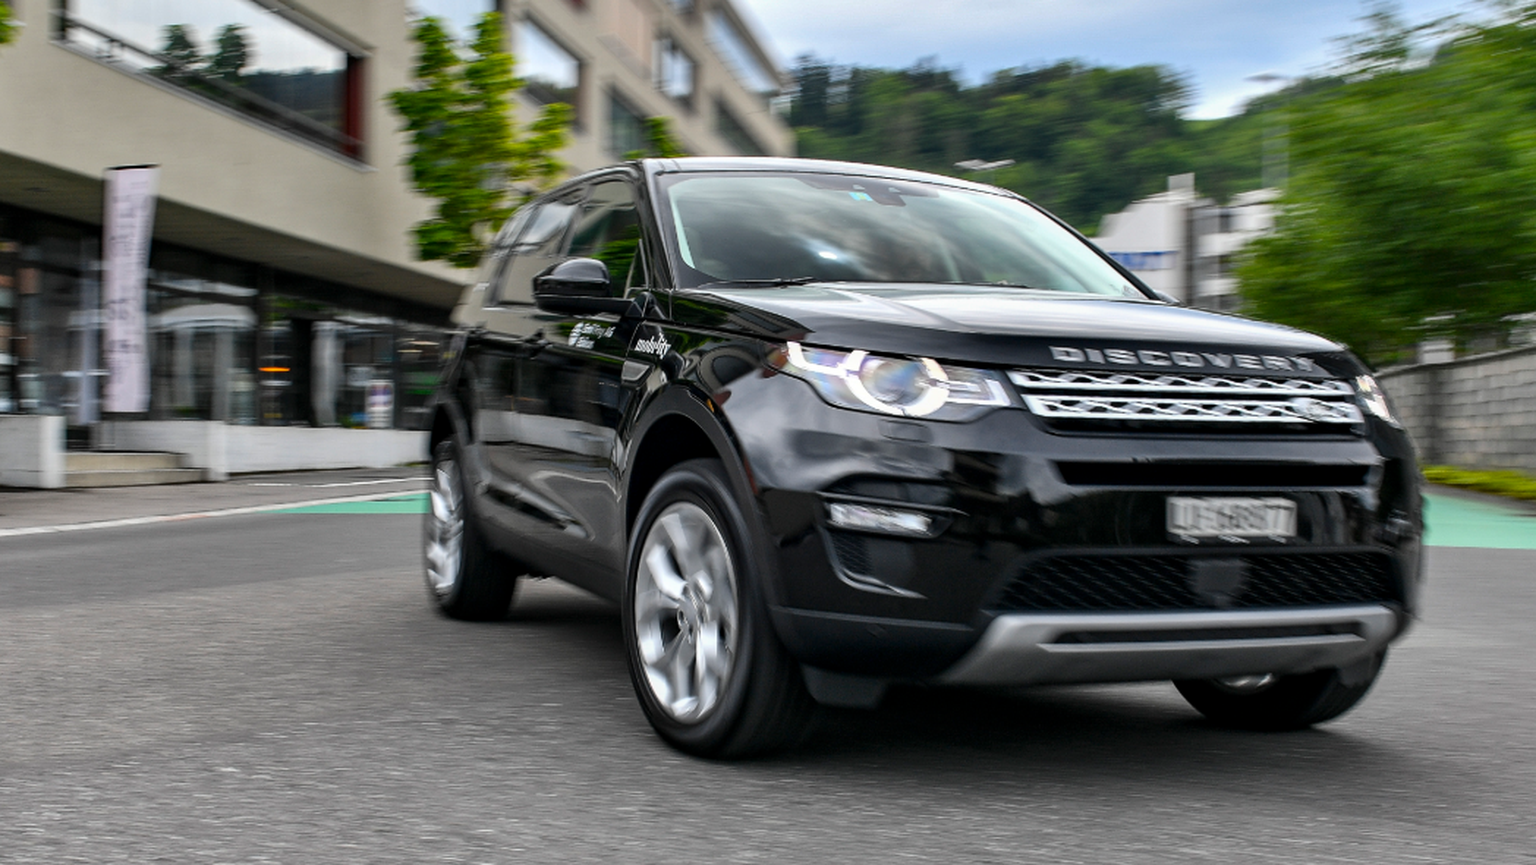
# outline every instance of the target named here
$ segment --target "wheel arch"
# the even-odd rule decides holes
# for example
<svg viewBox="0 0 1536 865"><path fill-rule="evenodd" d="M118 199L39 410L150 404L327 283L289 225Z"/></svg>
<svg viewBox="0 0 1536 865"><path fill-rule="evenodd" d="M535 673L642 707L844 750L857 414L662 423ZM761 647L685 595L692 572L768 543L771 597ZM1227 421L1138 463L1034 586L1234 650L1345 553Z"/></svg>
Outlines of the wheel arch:
<svg viewBox="0 0 1536 865"><path fill-rule="evenodd" d="M665 472L673 466L694 458L712 458L721 460L744 506L751 507L753 486L749 470L729 429L712 401L686 388L672 388L658 396L647 409L632 438L631 457L627 462L624 487L624 513L626 533L631 530L646 496Z"/></svg>

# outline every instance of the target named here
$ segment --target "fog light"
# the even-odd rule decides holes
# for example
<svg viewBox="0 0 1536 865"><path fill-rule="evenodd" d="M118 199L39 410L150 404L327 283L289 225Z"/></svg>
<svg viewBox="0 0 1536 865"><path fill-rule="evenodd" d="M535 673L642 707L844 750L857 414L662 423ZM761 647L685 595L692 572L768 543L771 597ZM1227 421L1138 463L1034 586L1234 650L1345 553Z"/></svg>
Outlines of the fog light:
<svg viewBox="0 0 1536 865"><path fill-rule="evenodd" d="M924 513L860 504L835 502L829 504L829 518L832 526L839 528L911 536L925 537L930 535L934 521L932 516Z"/></svg>

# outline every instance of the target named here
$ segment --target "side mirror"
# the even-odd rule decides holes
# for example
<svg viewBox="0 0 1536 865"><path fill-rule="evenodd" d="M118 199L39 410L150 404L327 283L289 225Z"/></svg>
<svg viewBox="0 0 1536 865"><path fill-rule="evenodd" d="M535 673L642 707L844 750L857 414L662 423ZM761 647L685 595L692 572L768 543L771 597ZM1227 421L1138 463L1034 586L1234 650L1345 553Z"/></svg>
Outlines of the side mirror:
<svg viewBox="0 0 1536 865"><path fill-rule="evenodd" d="M613 296L610 276L606 265L599 260L588 258L572 258L558 263L540 272L533 280L535 303L540 310L557 314L580 315L607 313L623 315L630 314L637 306L632 299Z"/></svg>

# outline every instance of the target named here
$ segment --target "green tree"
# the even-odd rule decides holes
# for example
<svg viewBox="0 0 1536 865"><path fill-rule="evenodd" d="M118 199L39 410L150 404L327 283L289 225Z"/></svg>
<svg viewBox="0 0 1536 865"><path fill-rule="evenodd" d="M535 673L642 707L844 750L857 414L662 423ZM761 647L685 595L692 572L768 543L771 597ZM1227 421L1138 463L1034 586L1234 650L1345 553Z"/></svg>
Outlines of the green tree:
<svg viewBox="0 0 1536 865"><path fill-rule="evenodd" d="M487 232L499 224L533 190L549 185L566 170L556 153L567 141L572 107L562 103L550 105L520 134L514 126L510 97L523 83L513 75L513 58L504 48L502 16L490 12L477 21L471 41L460 48L436 18L422 17L412 34L419 48L414 87L389 94L393 107L403 119L413 147L406 161L415 190L437 201L434 216L414 226L418 256L423 260L442 260L459 267L474 267L484 252Z"/></svg>
<svg viewBox="0 0 1536 865"><path fill-rule="evenodd" d="M176 75L188 73L196 69L202 61L191 25L173 24L165 27L163 31L163 42L159 52L167 61L164 71L169 74Z"/></svg>
<svg viewBox="0 0 1536 865"><path fill-rule="evenodd" d="M678 158L690 155L675 138L671 130L670 118L662 116L651 116L644 120L647 147L642 150L629 151L625 155L625 159L658 158Z"/></svg>
<svg viewBox="0 0 1536 865"><path fill-rule="evenodd" d="M1377 364L1408 359L1415 343L1428 336L1448 337L1464 348L1500 346L1513 324L1510 315L1536 310L1536 133L1529 122L1536 105L1536 3L1527 2L1490 21L1473 24L1438 23L1431 29L1404 26L1390 9L1378 6L1367 19L1368 31L1345 42L1352 51L1338 64L1348 83L1285 108L1288 119L1291 173L1275 235L1256 242L1238 272L1247 306L1259 316L1322 332L1347 343ZM1439 40L1433 53L1422 43Z"/></svg>
<svg viewBox="0 0 1536 865"><path fill-rule="evenodd" d="M222 27L218 32L215 39L216 53L209 59L207 68L209 73L230 83L238 83L243 70L251 60L251 54L245 26L237 24L230 24Z"/></svg>
<svg viewBox="0 0 1536 865"><path fill-rule="evenodd" d="M1209 170L1219 195L1259 186L1258 120L1247 117L1195 126L1179 117L1191 98L1184 78L1162 66L1113 69L1072 62L999 71L977 86L964 85L956 73L927 58L904 70L847 68L807 55L798 59L789 117L796 130L801 156L875 162L944 173L956 173L954 163L968 159L1013 159L1017 163L988 179L1033 198L1076 225L1091 229L1100 217L1164 186L1167 174Z"/></svg>
<svg viewBox="0 0 1536 865"><path fill-rule="evenodd" d="M12 12L6 0L0 0L0 45L11 42L16 36L18 27L12 20Z"/></svg>

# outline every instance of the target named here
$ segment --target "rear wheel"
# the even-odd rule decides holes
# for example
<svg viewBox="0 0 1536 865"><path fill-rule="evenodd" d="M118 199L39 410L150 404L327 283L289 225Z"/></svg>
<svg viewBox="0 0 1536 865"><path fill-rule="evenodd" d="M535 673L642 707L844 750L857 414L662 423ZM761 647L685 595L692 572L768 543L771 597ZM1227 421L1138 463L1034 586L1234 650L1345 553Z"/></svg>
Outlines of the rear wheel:
<svg viewBox="0 0 1536 865"><path fill-rule="evenodd" d="M486 542L471 501L466 493L465 473L457 442L451 439L438 443L433 453L429 491L429 508L424 520L423 543L427 587L430 596L440 611L453 618L482 621L502 619L507 614L521 569L515 562L491 548Z"/></svg>
<svg viewBox="0 0 1536 865"><path fill-rule="evenodd" d="M1296 730L1334 719L1354 707L1367 693L1378 675L1385 658L1383 653L1351 667L1323 669L1297 675L1258 675L1209 680L1176 681L1175 686L1191 705L1214 723L1233 728L1266 731Z"/></svg>
<svg viewBox="0 0 1536 865"><path fill-rule="evenodd" d="M633 684L648 720L667 742L685 752L711 757L743 757L778 749L801 739L815 710L796 663L787 653L773 632L762 593L761 576L750 553L752 533L718 460L693 460L674 467L654 486L641 509L631 541L623 613L624 634Z"/></svg>

